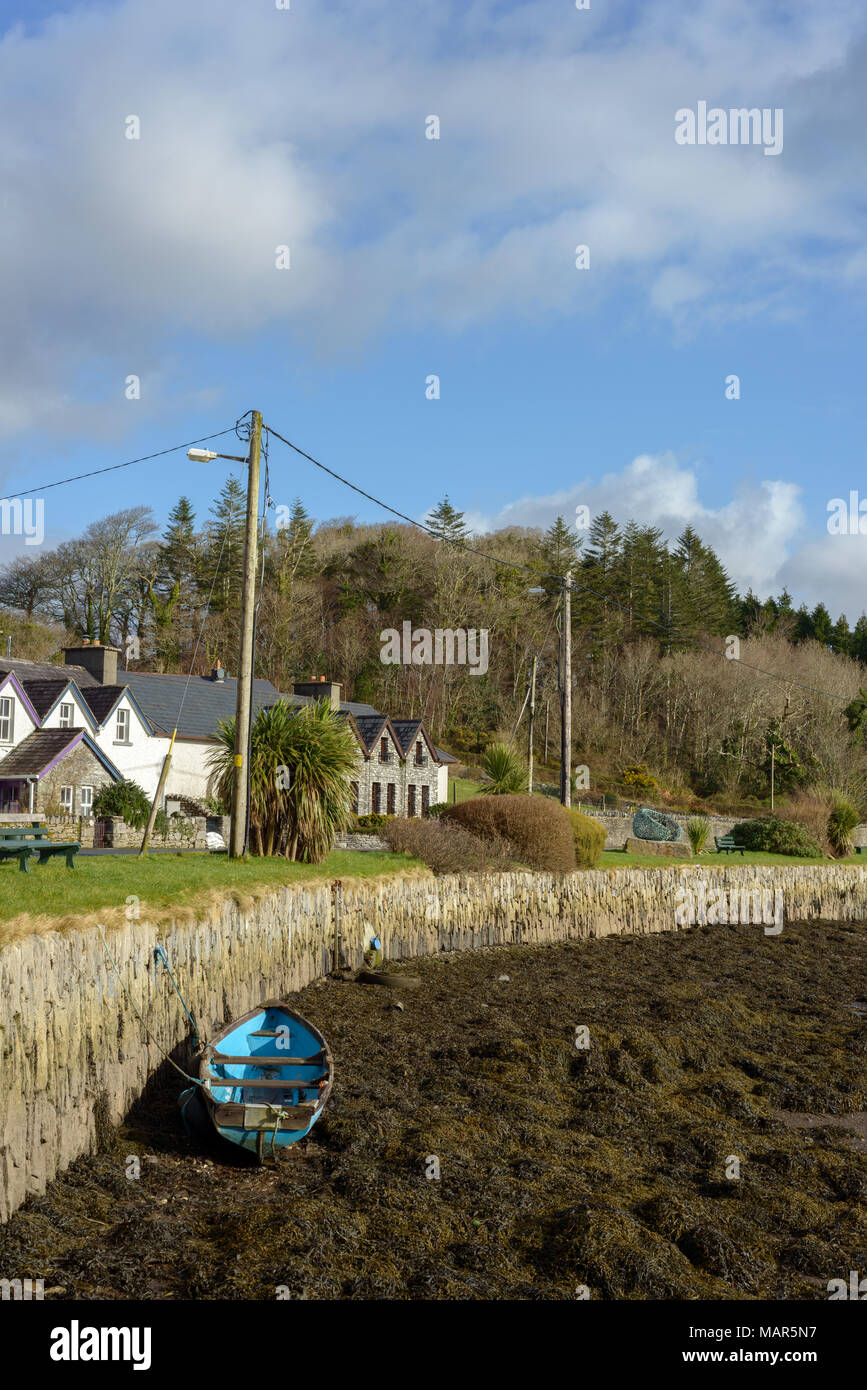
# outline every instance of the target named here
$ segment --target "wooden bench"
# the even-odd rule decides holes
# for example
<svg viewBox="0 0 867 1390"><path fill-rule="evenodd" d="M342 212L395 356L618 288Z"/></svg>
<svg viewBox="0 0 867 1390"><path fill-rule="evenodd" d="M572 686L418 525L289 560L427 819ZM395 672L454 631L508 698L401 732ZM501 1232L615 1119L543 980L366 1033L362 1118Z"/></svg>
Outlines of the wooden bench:
<svg viewBox="0 0 867 1390"><path fill-rule="evenodd" d="M7 859L18 858L20 871L29 872L29 861L34 852L34 846L25 842L6 840L0 842L0 862Z"/></svg>
<svg viewBox="0 0 867 1390"><path fill-rule="evenodd" d="M74 857L80 850L80 842L52 842L47 831L37 823L31 828L0 828L0 860L15 857L19 858L19 868L28 873L30 868L29 859L38 856L38 862L41 868L53 857L64 854L67 869L75 869Z"/></svg>
<svg viewBox="0 0 867 1390"><path fill-rule="evenodd" d="M745 847L737 844L733 839L731 835L714 838L717 853L728 853L739 852L743 855L745 852Z"/></svg>

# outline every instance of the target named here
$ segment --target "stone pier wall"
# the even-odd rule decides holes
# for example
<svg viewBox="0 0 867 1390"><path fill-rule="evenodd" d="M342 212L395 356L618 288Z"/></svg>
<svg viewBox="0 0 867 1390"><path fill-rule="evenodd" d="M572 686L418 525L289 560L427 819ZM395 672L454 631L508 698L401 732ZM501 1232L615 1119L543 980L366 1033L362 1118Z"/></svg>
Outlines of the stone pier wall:
<svg viewBox="0 0 867 1390"><path fill-rule="evenodd" d="M0 949L0 1215L4 1222L29 1193L42 1193L55 1175L96 1145L98 1114L119 1123L167 1052L188 1066L186 1021L163 968L155 968L154 947L164 945L180 986L206 1037L225 1021L266 1000L295 992L341 964L358 967L372 934L381 937L385 958L396 959L495 945L553 942L623 933L651 933L676 930L675 908L679 890L699 877L724 889L782 891L786 920L867 920L867 872L855 866L687 866L554 875L522 873L387 878L286 887L245 910L231 900L215 906L204 920L156 926L140 921L106 933L121 980L113 971L96 928L30 936ZM150 1043L136 1011L140 1011L156 1043Z"/></svg>

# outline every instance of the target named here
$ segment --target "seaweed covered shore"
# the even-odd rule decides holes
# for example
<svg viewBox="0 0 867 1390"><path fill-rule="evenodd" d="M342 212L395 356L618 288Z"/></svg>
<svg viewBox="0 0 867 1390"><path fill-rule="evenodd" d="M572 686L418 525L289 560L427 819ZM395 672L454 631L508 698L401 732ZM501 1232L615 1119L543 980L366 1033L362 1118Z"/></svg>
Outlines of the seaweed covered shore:
<svg viewBox="0 0 867 1390"><path fill-rule="evenodd" d="M336 1060L335 1093L311 1137L261 1169L186 1139L176 1108L181 1079L168 1068L159 1073L120 1131L105 1131L102 1151L78 1162L0 1230L0 1277L43 1278L49 1299L572 1299L583 1294L602 1299L827 1299L827 1282L867 1268L867 1015L864 925L790 924L775 938L755 926L703 927L652 937L623 936L553 946L506 948L404 963L407 988L391 990L333 977L293 996L294 1006L325 1032Z"/></svg>

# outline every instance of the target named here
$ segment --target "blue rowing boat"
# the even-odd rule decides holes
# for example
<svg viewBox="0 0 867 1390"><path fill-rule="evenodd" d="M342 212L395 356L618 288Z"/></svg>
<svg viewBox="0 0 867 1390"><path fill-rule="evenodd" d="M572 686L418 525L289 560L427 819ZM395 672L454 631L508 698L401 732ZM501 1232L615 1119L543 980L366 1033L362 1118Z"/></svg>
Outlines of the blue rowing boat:
<svg viewBox="0 0 867 1390"><path fill-rule="evenodd" d="M333 1060L322 1033L280 1001L264 1003L239 1019L228 1024L201 1050L199 1069L200 1085L182 1094L181 1106L186 1126L204 1113L220 1137L263 1158L266 1149L284 1148L307 1135L321 1114L333 1084Z"/></svg>

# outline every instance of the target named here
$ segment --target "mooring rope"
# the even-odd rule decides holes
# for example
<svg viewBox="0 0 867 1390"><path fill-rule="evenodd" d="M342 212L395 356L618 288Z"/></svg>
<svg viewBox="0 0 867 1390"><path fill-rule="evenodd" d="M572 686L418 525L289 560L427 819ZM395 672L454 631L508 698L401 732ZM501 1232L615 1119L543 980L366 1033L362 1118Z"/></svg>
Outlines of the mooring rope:
<svg viewBox="0 0 867 1390"><path fill-rule="evenodd" d="M155 961L161 961L168 974L192 1028L195 1044L197 1051L201 1046L201 1040L195 1018L184 1000L171 969L165 948L161 945L157 945L154 949Z"/></svg>
<svg viewBox="0 0 867 1390"><path fill-rule="evenodd" d="M149 1039L166 1060L188 1081L193 1085L205 1089L202 1081L187 1074L161 1046L153 1036L144 1018L126 987L121 976L117 965L110 951L101 925L97 924L97 929L100 935L104 949L116 975L121 988L133 1010L139 1019Z"/></svg>

